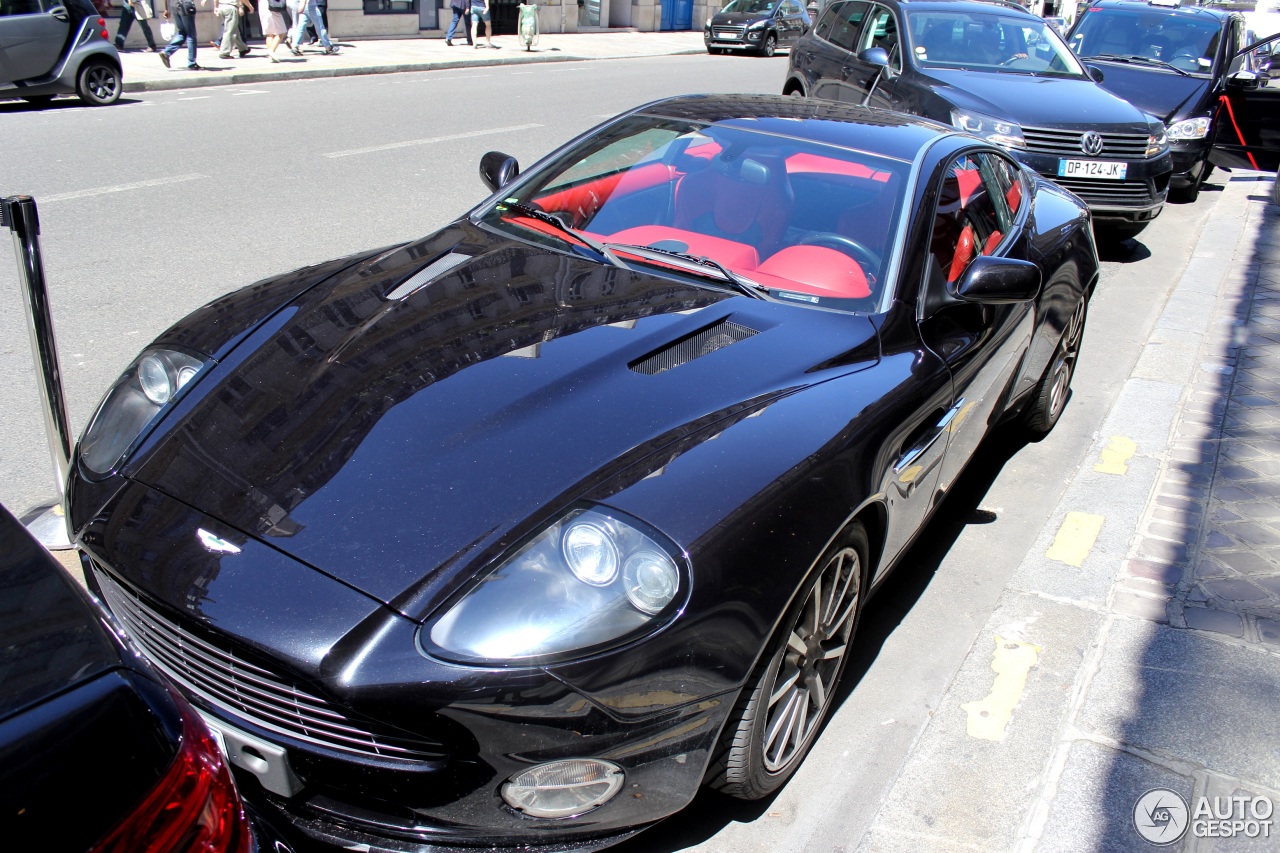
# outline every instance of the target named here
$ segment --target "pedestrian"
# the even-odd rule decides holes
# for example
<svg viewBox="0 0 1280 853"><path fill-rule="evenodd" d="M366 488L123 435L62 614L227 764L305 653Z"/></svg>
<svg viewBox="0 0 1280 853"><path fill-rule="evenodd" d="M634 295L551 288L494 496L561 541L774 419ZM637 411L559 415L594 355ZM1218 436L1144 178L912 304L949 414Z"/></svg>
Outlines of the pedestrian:
<svg viewBox="0 0 1280 853"><path fill-rule="evenodd" d="M292 52L297 56L302 56L301 47L303 35L309 22L316 28L325 54L336 54L338 50L331 41L315 0L303 0L299 4L293 31L290 35Z"/></svg>
<svg viewBox="0 0 1280 853"><path fill-rule="evenodd" d="M272 63L277 63L281 60L276 56L276 51L288 31L284 16L286 4L285 0L262 0L258 10L261 26L268 50L268 57Z"/></svg>
<svg viewBox="0 0 1280 853"><path fill-rule="evenodd" d="M451 47L460 19L463 24L463 31L468 45L472 45L471 29L470 0L451 0L452 19L446 35L446 45Z"/></svg>
<svg viewBox="0 0 1280 853"><path fill-rule="evenodd" d="M164 13L165 18L172 18L176 28L174 36L160 52L159 56L165 67L171 67L170 57L186 43L188 58L187 70L204 70L197 63L197 51L198 41L195 17L197 5L196 0L167 0L167 7ZM210 0L199 0L200 6L207 6Z"/></svg>
<svg viewBox="0 0 1280 853"><path fill-rule="evenodd" d="M124 0L121 9L121 13L115 40L115 45L118 50L124 50L125 41L135 19L141 28L150 51L156 52L160 49L157 45L147 19L153 17L154 11L149 0Z"/></svg>
<svg viewBox="0 0 1280 853"><path fill-rule="evenodd" d="M476 49L480 49L479 38L479 30L482 22L485 26L486 47L495 49L499 46L492 44L492 26L490 10L490 0L470 0L470 13L472 20L472 41Z"/></svg>
<svg viewBox="0 0 1280 853"><path fill-rule="evenodd" d="M241 11L251 14L254 10L250 0L216 0L215 14L222 19L223 27L218 57L224 59L231 58L231 52L235 49L242 58L249 53L250 49L241 37L239 27Z"/></svg>

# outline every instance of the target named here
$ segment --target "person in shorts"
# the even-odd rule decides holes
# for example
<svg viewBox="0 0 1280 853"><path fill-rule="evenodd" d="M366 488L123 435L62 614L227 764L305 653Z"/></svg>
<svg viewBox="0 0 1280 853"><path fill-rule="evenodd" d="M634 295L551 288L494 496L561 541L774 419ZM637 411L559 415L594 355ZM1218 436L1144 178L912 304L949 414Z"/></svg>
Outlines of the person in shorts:
<svg viewBox="0 0 1280 853"><path fill-rule="evenodd" d="M496 49L499 47L492 43L492 25L490 11L490 0L470 0L470 11L473 29L472 34L476 49L483 47L479 42L479 30L482 22L485 26L485 47Z"/></svg>

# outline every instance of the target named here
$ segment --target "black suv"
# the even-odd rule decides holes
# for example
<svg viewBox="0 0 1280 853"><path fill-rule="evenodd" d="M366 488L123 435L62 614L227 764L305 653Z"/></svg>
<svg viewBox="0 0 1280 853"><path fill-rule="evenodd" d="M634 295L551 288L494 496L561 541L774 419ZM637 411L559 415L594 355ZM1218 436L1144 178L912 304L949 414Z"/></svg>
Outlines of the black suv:
<svg viewBox="0 0 1280 853"><path fill-rule="evenodd" d="M1066 38L1073 51L1086 62L1103 87L1165 121L1173 156L1172 194L1181 200L1194 201L1214 161L1229 166L1233 161L1212 154L1215 138L1228 146L1260 131L1258 123L1270 119L1275 133L1280 90L1267 84L1270 53L1266 45L1249 45L1245 19L1237 12L1205 7L1181 7L1176 0L1099 0L1090 4ZM1257 168L1266 166L1257 159L1237 164Z"/></svg>
<svg viewBox="0 0 1280 853"><path fill-rule="evenodd" d="M1072 191L1090 206L1099 238L1115 241L1135 235L1160 213L1166 198L1172 164L1163 123L1100 87L1047 22L1015 5L966 0L836 0L792 51L783 93L858 102L921 115L947 123L1004 146L1028 166Z"/></svg>

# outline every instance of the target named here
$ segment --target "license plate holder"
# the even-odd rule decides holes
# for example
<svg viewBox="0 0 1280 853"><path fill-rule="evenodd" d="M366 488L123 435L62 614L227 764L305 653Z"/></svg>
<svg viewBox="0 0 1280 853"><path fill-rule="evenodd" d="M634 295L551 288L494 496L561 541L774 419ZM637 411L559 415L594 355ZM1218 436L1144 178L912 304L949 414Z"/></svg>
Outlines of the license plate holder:
<svg viewBox="0 0 1280 853"><path fill-rule="evenodd" d="M1063 159L1059 161L1057 177L1080 178L1123 181L1127 178L1127 163L1118 161L1106 161Z"/></svg>

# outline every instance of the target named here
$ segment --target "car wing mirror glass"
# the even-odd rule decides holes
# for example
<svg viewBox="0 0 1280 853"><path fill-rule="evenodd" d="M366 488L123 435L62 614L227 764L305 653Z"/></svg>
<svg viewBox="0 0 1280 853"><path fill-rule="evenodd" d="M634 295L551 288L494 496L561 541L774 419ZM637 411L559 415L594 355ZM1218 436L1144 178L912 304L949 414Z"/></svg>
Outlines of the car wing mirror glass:
<svg viewBox="0 0 1280 853"><path fill-rule="evenodd" d="M519 173L519 165L516 159L502 152L490 151L482 156L479 167L480 176L486 185L495 192L515 180Z"/></svg>
<svg viewBox="0 0 1280 853"><path fill-rule="evenodd" d="M973 260L958 280L951 287L953 299L960 302L983 304L1004 304L1031 301L1040 291L1042 276L1040 268L1034 263L1017 259L988 256L979 256Z"/></svg>

